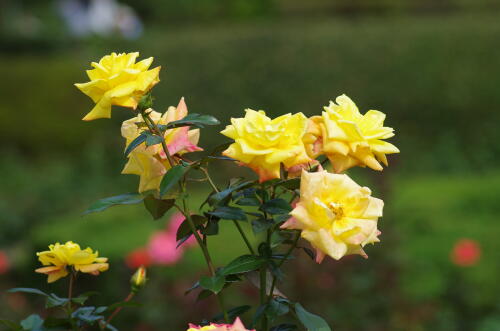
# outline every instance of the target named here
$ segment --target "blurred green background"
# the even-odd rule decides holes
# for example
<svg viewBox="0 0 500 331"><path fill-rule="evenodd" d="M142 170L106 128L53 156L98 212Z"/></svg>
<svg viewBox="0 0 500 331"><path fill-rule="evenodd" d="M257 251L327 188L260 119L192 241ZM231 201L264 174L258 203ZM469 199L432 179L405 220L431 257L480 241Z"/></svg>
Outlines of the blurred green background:
<svg viewBox="0 0 500 331"><path fill-rule="evenodd" d="M380 223L382 242L368 249L369 260L353 257L316 265L300 252L289 266L290 274L279 288L310 310L324 317L335 330L500 330L500 243L499 239L500 155L500 3L495 0L308 0L162 0L121 1L135 12L135 23L119 31L98 29L75 32L76 15L65 21L61 11L67 1L6 0L0 3L0 134L0 251L5 256L0 264L0 317L20 319L43 307L43 302L19 295L5 295L5 290L14 286L39 287L48 291L64 291L65 281L47 286L45 277L32 273L38 265L35 253L55 241L71 240L96 248L111 260L111 269L97 278L82 276L81 291L98 288L105 293L94 299L96 304L121 300L126 294L131 270L124 264L126 254L146 243L153 231L164 228L169 217L154 222L140 205L117 207L103 213L81 217L81 213L96 199L136 190L138 178L119 174L125 162L119 124L131 114L115 109L112 119L87 123L80 120L92 107L92 102L71 84L87 80L84 71L91 62L110 52L141 51L141 57L154 56L156 65L162 65L161 82L154 90L156 109L163 110L184 95L190 111L215 115L223 125L202 131L201 146L208 149L226 139L218 133L231 116L241 116L244 108L264 109L273 116L290 112L303 112L307 115L319 114L328 101L346 92L364 112L373 108L387 113L386 125L397 130L391 141L403 152L389 159L390 166L379 174L362 168L349 172L360 184L370 186L376 196L385 199L385 214ZM184 330L188 321L196 322L217 312L211 299L195 302L196 296L182 294L206 270L198 248L191 248L176 266L151 268L149 285L137 298L144 306L126 310L116 319L116 326L124 330ZM234 233L230 225L222 229L222 240L211 247L219 266L245 250L231 239ZM452 259L454 248L461 239L471 239L479 248L480 256L465 267ZM257 302L257 291L248 285L230 289L229 305ZM229 164L217 164L216 173L251 174ZM201 188L191 193L197 203L205 191ZM80 1L86 7L93 1Z"/></svg>

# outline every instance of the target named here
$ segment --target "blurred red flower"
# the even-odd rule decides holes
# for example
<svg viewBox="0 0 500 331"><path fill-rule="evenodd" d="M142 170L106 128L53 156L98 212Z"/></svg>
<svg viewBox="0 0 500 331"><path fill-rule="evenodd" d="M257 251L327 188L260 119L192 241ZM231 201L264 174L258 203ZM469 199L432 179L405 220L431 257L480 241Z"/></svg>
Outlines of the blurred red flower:
<svg viewBox="0 0 500 331"><path fill-rule="evenodd" d="M451 259L453 263L459 266L465 266L463 267L475 265L479 260L481 256L481 249L479 245L475 240L469 239L459 239L455 244L451 253Z"/></svg>
<svg viewBox="0 0 500 331"><path fill-rule="evenodd" d="M151 258L147 250L143 248L139 248L134 250L127 255L125 259L125 262L128 267L132 269L136 269L142 266L147 267L151 265Z"/></svg>
<svg viewBox="0 0 500 331"><path fill-rule="evenodd" d="M10 270L10 263L9 259L7 255L4 251L0 250L0 274L4 274Z"/></svg>

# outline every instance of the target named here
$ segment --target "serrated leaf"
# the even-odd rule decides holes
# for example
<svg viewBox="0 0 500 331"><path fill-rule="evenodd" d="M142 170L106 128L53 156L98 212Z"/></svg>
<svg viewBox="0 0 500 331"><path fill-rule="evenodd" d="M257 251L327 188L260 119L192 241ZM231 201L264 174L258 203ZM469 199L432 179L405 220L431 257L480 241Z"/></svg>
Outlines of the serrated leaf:
<svg viewBox="0 0 500 331"><path fill-rule="evenodd" d="M102 199L97 201L90 206L83 214L84 215L91 213L103 211L110 207L118 205L125 205L136 204L142 202L144 198L141 194L137 193L128 193L120 195Z"/></svg>
<svg viewBox="0 0 500 331"><path fill-rule="evenodd" d="M215 216L221 219L232 220L240 220L244 221L248 220L243 210L239 208L235 207L223 206L224 207L219 207L214 210L215 211L208 212L208 214Z"/></svg>
<svg viewBox="0 0 500 331"><path fill-rule="evenodd" d="M35 294L45 296L47 297L49 295L44 292L38 289L34 288L13 288L8 290L7 289L7 293L17 293L19 292L24 293Z"/></svg>
<svg viewBox="0 0 500 331"><path fill-rule="evenodd" d="M200 128L204 128L204 126L215 125L221 124L215 117L208 115L203 115L195 113L191 113L186 116L181 120L173 121L165 125L159 125L160 130L166 130L178 127L187 126L191 126Z"/></svg>
<svg viewBox="0 0 500 331"><path fill-rule="evenodd" d="M259 268L266 263L266 259L259 256L251 255L242 255L232 261L221 270L220 274L223 275L239 274L255 270Z"/></svg>
<svg viewBox="0 0 500 331"><path fill-rule="evenodd" d="M316 258L316 253L311 249L306 247L302 247L302 248L307 255L313 260L317 259Z"/></svg>
<svg viewBox="0 0 500 331"><path fill-rule="evenodd" d="M212 277L204 276L201 277L199 282L200 286L204 288L205 289L217 294L218 293L222 290L225 284L225 278L220 275L216 275Z"/></svg>
<svg viewBox="0 0 500 331"><path fill-rule="evenodd" d="M259 209L270 214L275 215L288 214L292 209L289 203L283 199L273 199L266 202Z"/></svg>
<svg viewBox="0 0 500 331"><path fill-rule="evenodd" d="M144 134L141 134L132 141L126 148L124 153L127 158L131 152L137 147L143 143L147 140L148 135Z"/></svg>
<svg viewBox="0 0 500 331"><path fill-rule="evenodd" d="M172 208L175 203L175 199L165 199L167 200L157 199L152 195L148 195L144 200L144 204L146 208L152 216L154 220L160 219L166 212Z"/></svg>
<svg viewBox="0 0 500 331"><path fill-rule="evenodd" d="M331 329L323 318L311 313L304 309L304 307L299 303L295 303L295 311L299 319L304 326L308 331L331 331Z"/></svg>
<svg viewBox="0 0 500 331"><path fill-rule="evenodd" d="M179 181L189 169L189 167L186 167L182 165L177 165L169 169L162 179L161 183L160 184L160 196L163 196L176 185Z"/></svg>

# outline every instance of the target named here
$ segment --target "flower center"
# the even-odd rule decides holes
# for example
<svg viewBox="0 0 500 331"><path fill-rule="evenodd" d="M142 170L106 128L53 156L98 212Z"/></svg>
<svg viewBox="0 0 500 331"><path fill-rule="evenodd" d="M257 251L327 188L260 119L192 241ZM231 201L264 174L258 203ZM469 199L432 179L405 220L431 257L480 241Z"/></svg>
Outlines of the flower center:
<svg viewBox="0 0 500 331"><path fill-rule="evenodd" d="M331 212L335 215L335 219L338 220L342 218L344 214L344 212L341 204L333 202L332 201L329 205L329 208Z"/></svg>

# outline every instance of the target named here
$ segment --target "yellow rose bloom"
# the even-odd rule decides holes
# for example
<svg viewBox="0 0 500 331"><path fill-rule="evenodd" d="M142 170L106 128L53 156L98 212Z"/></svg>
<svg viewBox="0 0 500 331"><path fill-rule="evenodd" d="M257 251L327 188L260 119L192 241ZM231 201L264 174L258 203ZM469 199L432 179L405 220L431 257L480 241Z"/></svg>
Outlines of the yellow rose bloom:
<svg viewBox="0 0 500 331"><path fill-rule="evenodd" d="M345 94L336 98L336 103L331 101L328 107L325 107L321 117L317 116L311 118L306 136L306 142L308 153L314 157L320 154L325 154L331 162L335 172L339 173L355 166L366 166L379 171L383 170L381 163L388 165L386 154L399 153L399 149L393 145L382 140L394 137L394 130L389 127L384 127L385 114L376 110L369 110L366 114L361 115L355 103Z"/></svg>
<svg viewBox="0 0 500 331"><path fill-rule="evenodd" d="M159 75L160 67L148 70L153 61L152 57L148 58L136 63L139 52L115 54L114 52L109 55L104 56L99 62L92 62L91 66L95 69L87 70L87 74L90 80L88 83L78 83L74 85L92 99L96 104L94 108L82 119L88 121L100 118L110 118L112 105L126 107L135 109L142 96L146 94L153 86L159 82Z"/></svg>
<svg viewBox="0 0 500 331"><path fill-rule="evenodd" d="M263 110L257 111L250 109L246 109L246 114L244 118L232 118L231 123L220 133L235 140L222 154L239 161L243 165L247 166L258 173L260 182L276 178L280 178L280 165L283 164L286 170L299 165L306 164L312 161L307 154L302 139L306 132L307 124L307 118L301 113L283 115L274 119L268 118Z"/></svg>
<svg viewBox="0 0 500 331"><path fill-rule="evenodd" d="M240 318L236 318L236 319L233 324L217 324L211 323L210 325L204 326L198 326L191 324L189 325L189 329L186 331L256 331L254 330L247 330L241 321Z"/></svg>
<svg viewBox="0 0 500 331"><path fill-rule="evenodd" d="M78 244L68 241L63 245L59 243L53 244L49 246L49 250L37 253L39 260L44 266L35 270L37 272L47 274L49 283L55 282L59 279L68 275L67 267L73 267L75 271L78 271L95 275L97 275L101 272L108 270L109 266L107 262L108 259L103 257L98 257L98 251L94 252L90 247L82 250Z"/></svg>
<svg viewBox="0 0 500 331"><path fill-rule="evenodd" d="M166 155L161 144L146 147L146 144L141 144L131 152L127 163L122 171L122 174L132 174L140 176L139 192L159 189L160 184L164 174L171 168ZM165 141L170 155L182 154L202 150L197 144L200 136L200 129L190 130L188 126L166 130L164 134ZM150 109L145 111L149 113L149 117L157 124L165 125L173 121L179 120L185 117L188 112L187 107L182 97L177 107L169 107L167 111L163 114ZM148 128L138 127L136 123L144 122L142 115L138 116L123 122L121 129L122 136L126 139L126 147L146 129Z"/></svg>
<svg viewBox="0 0 500 331"><path fill-rule="evenodd" d="M291 218L280 227L286 229L300 229L302 238L310 242L317 252L316 260L319 264L326 255L338 260L346 255L357 254L367 257L362 247L369 243L379 242L377 224L378 218L382 216L383 200L371 197L371 192L369 188L360 186L345 174L333 174L322 170L314 173L303 172L301 178L300 199L290 214Z"/></svg>

